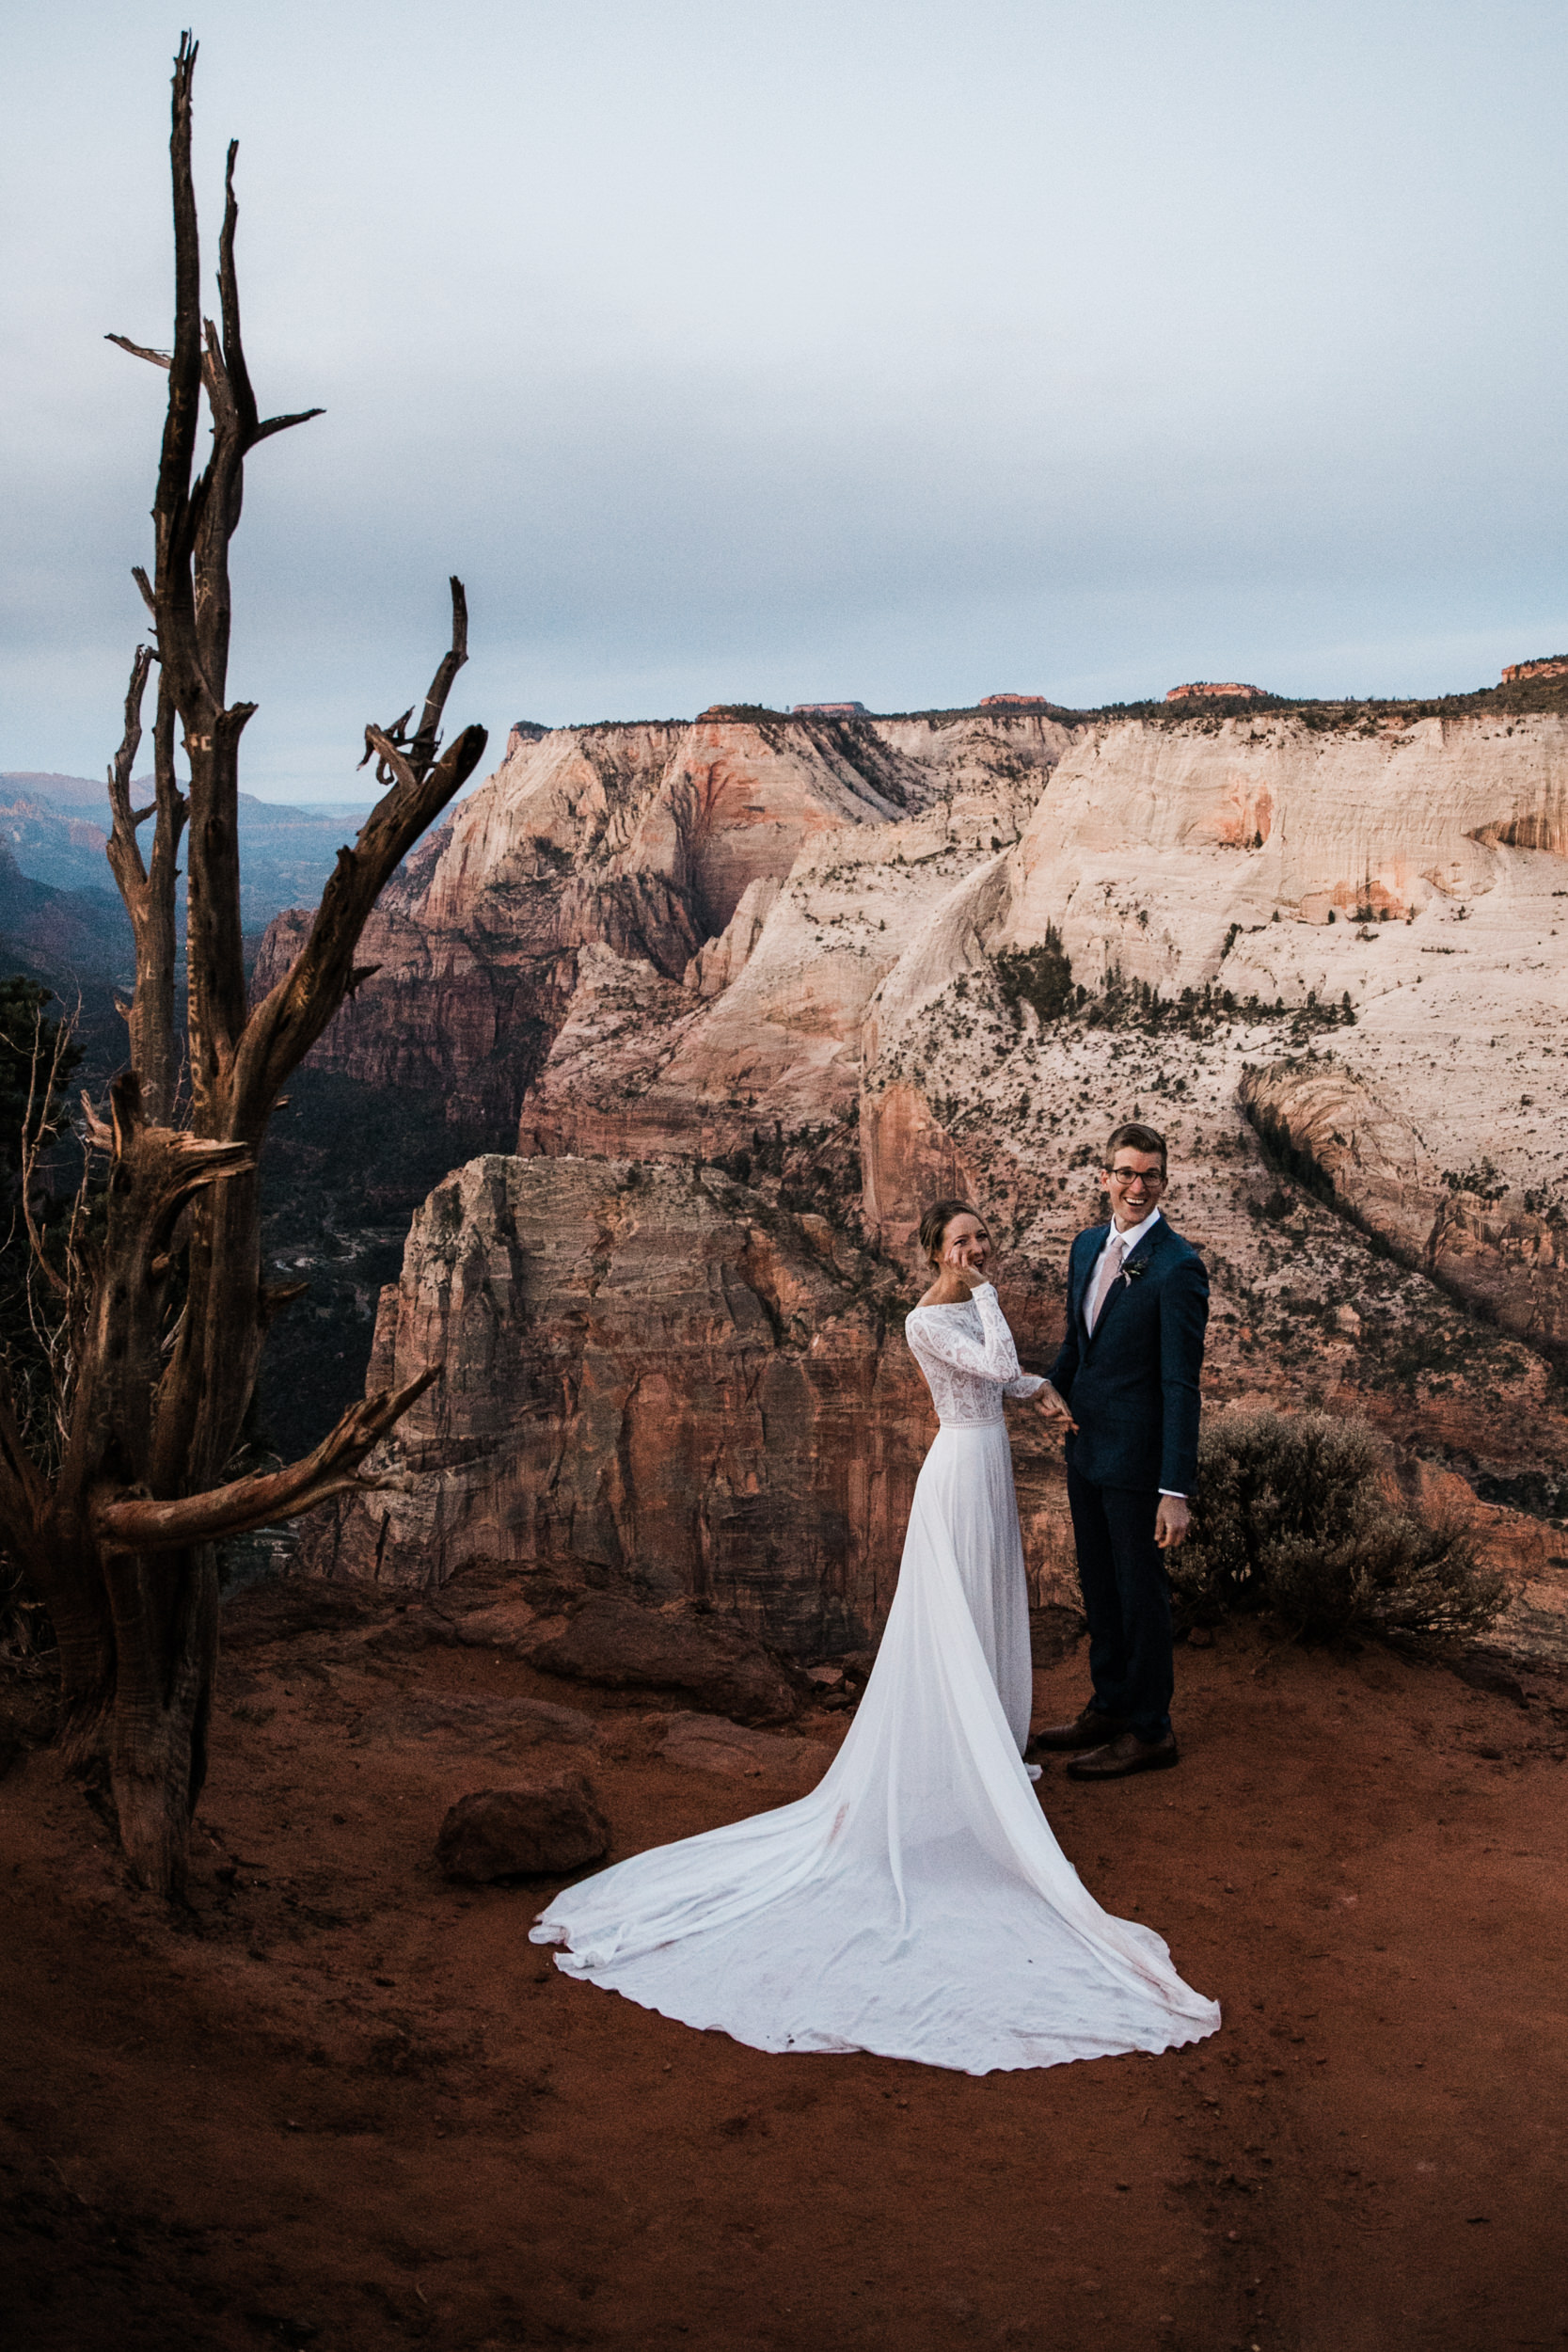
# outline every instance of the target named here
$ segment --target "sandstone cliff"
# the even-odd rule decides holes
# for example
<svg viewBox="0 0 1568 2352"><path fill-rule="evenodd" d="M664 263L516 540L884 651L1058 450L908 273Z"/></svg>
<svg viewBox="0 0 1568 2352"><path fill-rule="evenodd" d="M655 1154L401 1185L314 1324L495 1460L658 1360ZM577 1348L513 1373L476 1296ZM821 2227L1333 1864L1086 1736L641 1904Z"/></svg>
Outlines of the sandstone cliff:
<svg viewBox="0 0 1568 2352"><path fill-rule="evenodd" d="M363 960L380 966L317 1048L317 1065L438 1095L452 1121L510 1127L567 1013L582 948L597 946L676 982L762 886L782 884L802 856L924 817L922 842L1015 838L1036 790L1069 737L1053 718L989 713L942 721L847 722L807 717L565 729L531 739L515 732L502 766L410 864L365 933ZM263 948L255 985L268 987L298 946L303 914L275 923Z"/></svg>
<svg viewBox="0 0 1568 2352"><path fill-rule="evenodd" d="M384 1292L370 1379L381 1387L433 1360L445 1372L377 1456L377 1469L407 1484L346 1510L314 1539L315 1564L405 1585L440 1583L475 1560L548 1563L571 1584L608 1575L657 1604L690 1598L737 1616L768 1642L808 1658L863 1645L886 1613L915 1474L934 1423L924 1387L902 1342L890 1345L909 1301L891 1271L813 1214L796 1217L716 1168L688 1169L601 1159L524 1160L496 1156L472 1161L436 1190L412 1225L400 1284ZM1061 1598L1066 1543L1042 1433L1025 1428L1025 1508L1041 1521L1035 1549L1037 1598Z"/></svg>
<svg viewBox="0 0 1568 2352"><path fill-rule="evenodd" d="M1461 1175L1436 1166L1415 1125L1380 1100L1340 1062L1282 1061L1243 1073L1240 1098L1266 1145L1308 1184L1343 1207L1405 1261L1439 1278L1463 1297L1486 1307L1502 1327L1556 1352L1568 1351L1568 1204L1555 1188L1531 1191L1498 1175L1490 1161Z"/></svg>
<svg viewBox="0 0 1568 2352"><path fill-rule="evenodd" d="M1099 1152L1112 1118L1152 1118L1176 1154L1169 1215L1206 1251L1214 1283L1210 1391L1366 1413L1395 1439L1501 1503L1568 1478L1568 1428L1547 1360L1565 1343L1562 1244L1568 1188L1560 1071L1568 1001L1568 727L1546 707L1449 718L1252 710L1085 722L1002 710L931 721L718 721L689 729L591 729L522 743L407 881L385 925L390 961L328 1045L354 1067L436 1071L457 1101L516 1110L519 1160L434 1195L383 1320L376 1378L434 1354L461 1373L404 1446L437 1473L426 1495L345 1523L341 1556L402 1576L443 1576L473 1552L531 1558L541 1546L712 1597L802 1652L872 1626L886 1594L925 1406L895 1327L920 1205L936 1189L973 1189L994 1221L1009 1311L1027 1348L1054 1344L1067 1241L1100 1212ZM614 1280L585 1271L520 1313L514 1302L545 1274L497 1236L519 1216L538 1232L605 1232ZM1055 1466L1025 1460L1025 1501L1042 1593L1065 1558ZM434 1235L446 1218L458 1254L504 1271L451 1291ZM1551 1536L1518 1540L1552 1574ZM682 1249L710 1270L680 1291ZM647 1184L633 1232L618 1207ZM567 1246L537 1239L540 1268Z"/></svg>

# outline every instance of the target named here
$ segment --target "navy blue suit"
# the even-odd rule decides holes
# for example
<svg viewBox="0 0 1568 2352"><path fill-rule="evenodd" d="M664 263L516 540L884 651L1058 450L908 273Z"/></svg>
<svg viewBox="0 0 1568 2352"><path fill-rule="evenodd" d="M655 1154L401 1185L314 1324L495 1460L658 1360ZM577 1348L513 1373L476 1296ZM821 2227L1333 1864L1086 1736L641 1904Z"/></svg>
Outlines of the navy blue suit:
<svg viewBox="0 0 1568 2352"><path fill-rule="evenodd" d="M1127 1723L1145 1740L1168 1731L1173 1673L1168 1579L1154 1534L1160 1489L1190 1496L1196 1480L1200 1380L1210 1287L1200 1257L1161 1216L1138 1243L1106 1298L1092 1336L1085 1330L1085 1303L1110 1229L1102 1225L1078 1234L1069 1256L1067 1334L1049 1376L1079 1425L1067 1441L1069 1491L1089 1637L1095 1708Z"/></svg>

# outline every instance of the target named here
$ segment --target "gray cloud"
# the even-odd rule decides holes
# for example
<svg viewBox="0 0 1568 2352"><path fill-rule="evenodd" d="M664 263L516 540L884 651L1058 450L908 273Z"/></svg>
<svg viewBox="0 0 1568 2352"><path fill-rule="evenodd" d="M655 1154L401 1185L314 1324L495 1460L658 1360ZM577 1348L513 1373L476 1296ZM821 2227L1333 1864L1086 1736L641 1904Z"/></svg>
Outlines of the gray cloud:
<svg viewBox="0 0 1568 2352"><path fill-rule="evenodd" d="M262 706L246 744L251 788L304 797L351 790L359 726L409 700L437 649L449 568L469 582L474 652L453 715L562 720L690 711L711 699L858 694L877 707L920 707L1022 686L1071 701L1133 696L1194 675L1249 675L1287 691L1418 691L1484 683L1504 660L1568 644L1562 561L1564 323L1554 274L1568 221L1557 111L1568 27L1556 7L1330 0L1307 12L1250 5L883 0L767 9L712 0L467 6L214 2L201 22L197 115L210 242L225 137L239 135L247 341L264 400L329 413L255 456L237 562L240 622L232 684ZM84 0L9 37L13 125L4 167L14 327L2 376L22 454L0 509L8 550L0 767L99 768L109 747L138 609L126 570L145 553L161 381L100 340L167 332L166 23L145 0Z"/></svg>

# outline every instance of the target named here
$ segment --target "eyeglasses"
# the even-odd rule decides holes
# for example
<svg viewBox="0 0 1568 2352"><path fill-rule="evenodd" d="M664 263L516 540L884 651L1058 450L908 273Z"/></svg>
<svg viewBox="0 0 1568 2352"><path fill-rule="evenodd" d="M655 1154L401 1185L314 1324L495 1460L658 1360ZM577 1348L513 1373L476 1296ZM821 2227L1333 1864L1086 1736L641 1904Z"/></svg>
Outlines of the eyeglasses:
<svg viewBox="0 0 1568 2352"><path fill-rule="evenodd" d="M1131 1189L1139 1185L1158 1187L1163 1186L1165 1181L1164 1171L1141 1171L1117 1168L1108 1171L1110 1181L1119 1186Z"/></svg>

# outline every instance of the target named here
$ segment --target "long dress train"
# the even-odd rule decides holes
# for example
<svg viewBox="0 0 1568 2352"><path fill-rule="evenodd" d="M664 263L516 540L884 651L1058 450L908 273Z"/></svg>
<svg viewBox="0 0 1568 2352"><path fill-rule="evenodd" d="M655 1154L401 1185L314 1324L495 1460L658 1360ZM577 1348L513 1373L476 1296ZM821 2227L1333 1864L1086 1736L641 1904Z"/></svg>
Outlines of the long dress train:
<svg viewBox="0 0 1568 2352"><path fill-rule="evenodd" d="M905 1327L942 1419L916 1486L895 1595L871 1678L838 1755L813 1793L779 1809L637 1855L565 1890L532 1926L532 1941L565 1945L557 1966L668 2016L768 2051L869 2051L977 2074L1188 2043L1217 2029L1219 2008L1183 1983L1153 1931L1101 1911L1056 1844L1023 1764L1031 1695L1026 1588L1003 1394L1032 1395L991 1285L960 1306L915 1309Z"/></svg>

